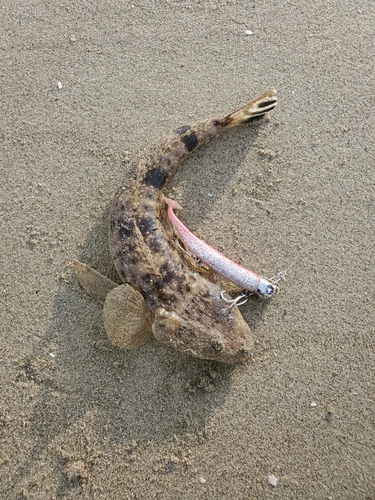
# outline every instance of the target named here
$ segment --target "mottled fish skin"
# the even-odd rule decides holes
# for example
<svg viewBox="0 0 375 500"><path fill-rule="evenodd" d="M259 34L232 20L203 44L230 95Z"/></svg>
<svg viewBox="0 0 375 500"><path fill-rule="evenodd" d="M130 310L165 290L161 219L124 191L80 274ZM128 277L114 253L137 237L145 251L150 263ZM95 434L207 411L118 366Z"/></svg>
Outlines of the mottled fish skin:
<svg viewBox="0 0 375 500"><path fill-rule="evenodd" d="M141 161L116 195L110 221L110 245L116 268L123 281L140 291L153 313L153 332L156 338L180 351L204 359L210 359L233 365L246 361L251 353L253 342L249 328L237 308L231 308L221 297L221 289L218 277L201 271L174 243L172 231L166 217L166 206L163 200L162 190L174 170L196 149L226 129L248 121L254 117L263 115L274 107L277 101L275 91L269 91L249 105L250 113L245 107L224 118L207 120L178 128L146 161Z"/></svg>

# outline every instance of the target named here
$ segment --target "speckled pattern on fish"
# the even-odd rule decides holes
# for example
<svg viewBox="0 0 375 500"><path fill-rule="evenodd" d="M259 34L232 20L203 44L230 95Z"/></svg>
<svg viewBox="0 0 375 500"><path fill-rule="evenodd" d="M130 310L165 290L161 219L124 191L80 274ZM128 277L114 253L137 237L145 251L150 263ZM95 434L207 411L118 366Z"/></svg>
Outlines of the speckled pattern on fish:
<svg viewBox="0 0 375 500"><path fill-rule="evenodd" d="M123 281L140 292L150 308L153 321L152 332L158 340L180 351L205 359L212 359L229 364L243 363L249 357L253 344L251 333L238 308L230 308L220 295L221 289L219 279L215 274L202 270L175 245L172 231L166 217L166 206L163 202L162 190L174 170L197 148L227 129L263 115L275 107L277 100L275 91L269 91L255 101L224 118L207 120L178 128L147 160L141 162L132 172L116 195L110 221L110 245L116 268Z"/></svg>

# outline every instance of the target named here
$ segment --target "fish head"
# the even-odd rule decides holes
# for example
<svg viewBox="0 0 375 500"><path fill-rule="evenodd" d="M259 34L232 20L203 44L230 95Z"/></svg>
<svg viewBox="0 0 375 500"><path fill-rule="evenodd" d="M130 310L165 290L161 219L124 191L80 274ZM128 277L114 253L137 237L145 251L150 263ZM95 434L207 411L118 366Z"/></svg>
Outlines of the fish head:
<svg viewBox="0 0 375 500"><path fill-rule="evenodd" d="M200 309L195 311L190 308L185 310L184 314L180 314L177 310L169 310L163 307L156 308L152 330L157 340L181 352L203 359L210 359L230 365L242 364L249 359L253 346L253 341L249 327L243 318L238 308L229 308L226 303L219 313L211 311L204 312Z"/></svg>

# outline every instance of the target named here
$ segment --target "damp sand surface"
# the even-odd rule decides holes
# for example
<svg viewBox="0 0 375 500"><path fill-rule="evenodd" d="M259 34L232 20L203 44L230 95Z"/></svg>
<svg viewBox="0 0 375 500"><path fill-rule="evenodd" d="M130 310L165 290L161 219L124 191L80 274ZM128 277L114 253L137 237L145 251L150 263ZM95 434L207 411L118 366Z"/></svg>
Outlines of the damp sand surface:
<svg viewBox="0 0 375 500"><path fill-rule="evenodd" d="M2 8L0 121L1 127L1 267L0 406L1 450L0 497L9 500L40 499L375 499L374 354L374 134L375 122L373 65L375 9L373 1L310 2L188 1L28 2L4 0ZM266 303L254 298L240 308L256 339L253 358L245 366L231 368L181 355L153 341L131 352L117 349L105 338L100 305L89 298L78 284L70 265L76 257L112 279L116 279L106 243L109 206L130 165L171 130L201 118L222 117L271 88L277 88L279 103L269 122L235 128L196 152L179 169L165 192L185 208L178 214L191 231L237 262L267 277L285 269L289 272L278 296Z"/></svg>

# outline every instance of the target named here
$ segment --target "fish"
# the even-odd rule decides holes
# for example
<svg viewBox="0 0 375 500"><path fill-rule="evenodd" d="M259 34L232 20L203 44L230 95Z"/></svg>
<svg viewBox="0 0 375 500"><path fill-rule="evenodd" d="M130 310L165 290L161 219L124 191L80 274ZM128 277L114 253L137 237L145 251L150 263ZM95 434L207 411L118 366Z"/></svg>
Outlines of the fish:
<svg viewBox="0 0 375 500"><path fill-rule="evenodd" d="M269 298L275 294L278 290L277 285L269 280L264 278L236 263L221 253L216 250L193 234L189 230L178 218L173 211L174 209L181 210L183 209L177 202L164 196L164 200L168 206L168 217L181 241L192 253L194 257L205 264L216 272L220 277L237 285L243 289L250 292L254 292L262 298Z"/></svg>
<svg viewBox="0 0 375 500"><path fill-rule="evenodd" d="M103 303L103 321L108 338L119 347L132 348L143 344L152 338L184 354L207 360L213 360L229 365L242 364L250 358L254 345L254 341L250 329L237 307L231 307L223 294L219 275L214 271L200 267L195 260L188 256L180 245L176 245L174 232L168 218L163 190L168 180L179 165L198 148L226 130L265 116L277 105L276 90L270 90L249 104L220 119L210 119L179 127L157 148L150 153L149 157L132 166L114 198L109 221L109 245L115 268L123 283L119 286L89 266L77 260L73 264L78 280L89 295Z"/></svg>

